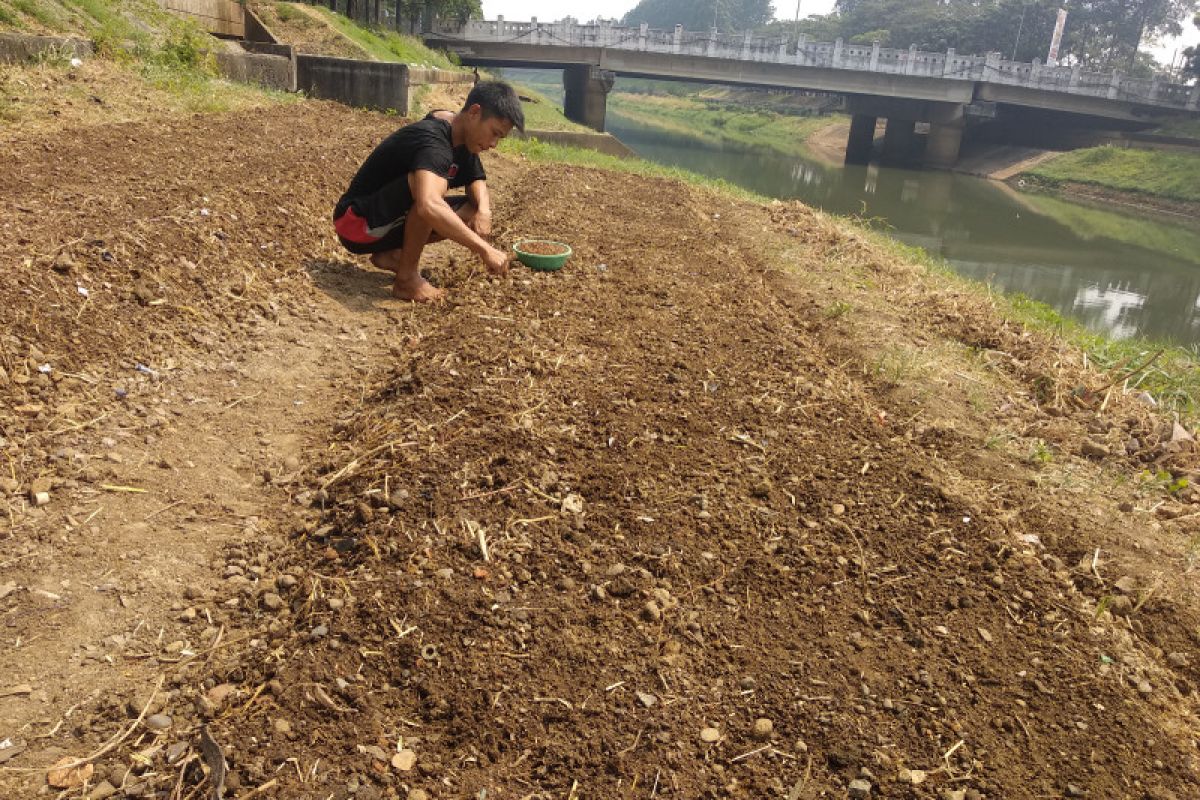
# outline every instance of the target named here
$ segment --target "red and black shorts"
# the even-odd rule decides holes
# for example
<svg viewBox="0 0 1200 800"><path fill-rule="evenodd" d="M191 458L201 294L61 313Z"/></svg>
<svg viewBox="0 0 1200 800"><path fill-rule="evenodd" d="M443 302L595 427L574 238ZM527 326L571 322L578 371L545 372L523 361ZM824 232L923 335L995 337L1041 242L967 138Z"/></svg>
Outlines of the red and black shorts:
<svg viewBox="0 0 1200 800"><path fill-rule="evenodd" d="M413 202L406 175L385 186L374 194L340 202L334 210L334 226L340 242L349 252L361 255L372 254L401 249L403 245L405 223ZM470 201L466 196L458 195L444 198L455 212Z"/></svg>

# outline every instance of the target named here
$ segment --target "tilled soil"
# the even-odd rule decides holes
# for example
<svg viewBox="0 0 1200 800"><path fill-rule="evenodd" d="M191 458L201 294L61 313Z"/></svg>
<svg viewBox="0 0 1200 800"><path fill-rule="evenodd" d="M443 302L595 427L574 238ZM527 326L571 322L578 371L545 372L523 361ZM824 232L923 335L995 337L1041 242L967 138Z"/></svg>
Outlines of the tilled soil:
<svg viewBox="0 0 1200 800"><path fill-rule="evenodd" d="M17 666L1 687L0 732L29 746L0 775L17 797L47 792L42 765L100 751L92 778L129 797L185 797L205 792L201 725L230 762L226 796L355 797L1190 797L1197 795L1194 706L1196 607L1187 587L1191 491L1168 495L1130 479L1147 466L1179 476L1194 468L1190 443L1061 345L1002 320L981 297L898 262L892 252L796 204L743 204L669 181L489 156L500 242L539 236L572 244L566 269L488 281L471 258L443 244L425 262L451 300L431 309L386 301L386 280L339 253L326 216L346 180L395 120L312 103L240 115L70 130L7 144L0 184L14 206L0 252L15 278L0 286L9 522L0 544L4 660ZM49 506L29 508L35 479L48 478Z"/></svg>

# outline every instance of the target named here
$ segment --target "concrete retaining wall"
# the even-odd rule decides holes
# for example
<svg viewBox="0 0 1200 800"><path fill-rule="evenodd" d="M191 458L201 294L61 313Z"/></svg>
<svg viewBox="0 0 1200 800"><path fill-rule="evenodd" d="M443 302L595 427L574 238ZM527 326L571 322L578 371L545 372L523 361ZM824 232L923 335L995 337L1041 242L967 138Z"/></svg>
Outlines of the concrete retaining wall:
<svg viewBox="0 0 1200 800"><path fill-rule="evenodd" d="M214 54L220 74L231 80L248 83L254 83L268 88L290 92L296 91L297 85L296 60L291 57L271 54L218 52Z"/></svg>
<svg viewBox="0 0 1200 800"><path fill-rule="evenodd" d="M53 37L23 35L0 32L0 63L20 63L36 59L43 54L55 52L82 58L91 54L94 49L92 43L83 40Z"/></svg>
<svg viewBox="0 0 1200 800"><path fill-rule="evenodd" d="M194 21L210 33L225 37L242 38L245 34L245 12L243 6L233 0L158 0L160 6L177 15L186 17Z"/></svg>
<svg viewBox="0 0 1200 800"><path fill-rule="evenodd" d="M514 131L513 136L518 138L531 139L558 145L584 149L624 158L637 158L637 153L611 134L587 132L539 130L527 129L523 136Z"/></svg>
<svg viewBox="0 0 1200 800"><path fill-rule="evenodd" d="M353 106L394 112L403 116L410 113L411 87L423 85L471 83L474 78L468 74L436 69L414 69L405 64L388 63L305 55L297 55L297 88L313 97L332 100Z"/></svg>
<svg viewBox="0 0 1200 800"><path fill-rule="evenodd" d="M409 106L408 65L308 55L297 55L297 88L312 97L337 101L349 105L406 114Z"/></svg>
<svg viewBox="0 0 1200 800"><path fill-rule="evenodd" d="M274 43L279 43L279 38L247 7L244 11L244 39L251 42Z"/></svg>
<svg viewBox="0 0 1200 800"><path fill-rule="evenodd" d="M434 68L409 68L409 79L410 85L461 85L474 83L474 76L468 73Z"/></svg>
<svg viewBox="0 0 1200 800"><path fill-rule="evenodd" d="M243 40L238 43L246 52L268 55L279 56L290 59L294 59L295 55L294 47L292 45L248 40Z"/></svg>

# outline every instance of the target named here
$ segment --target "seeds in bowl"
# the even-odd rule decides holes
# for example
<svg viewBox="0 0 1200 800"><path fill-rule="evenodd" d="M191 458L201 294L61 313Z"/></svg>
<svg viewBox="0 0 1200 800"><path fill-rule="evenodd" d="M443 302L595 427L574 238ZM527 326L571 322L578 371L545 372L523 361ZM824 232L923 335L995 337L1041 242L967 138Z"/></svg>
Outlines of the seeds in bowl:
<svg viewBox="0 0 1200 800"><path fill-rule="evenodd" d="M563 245L551 242L541 241L534 242L525 242L518 245L521 250L527 253L537 255L562 255L568 252L568 248Z"/></svg>

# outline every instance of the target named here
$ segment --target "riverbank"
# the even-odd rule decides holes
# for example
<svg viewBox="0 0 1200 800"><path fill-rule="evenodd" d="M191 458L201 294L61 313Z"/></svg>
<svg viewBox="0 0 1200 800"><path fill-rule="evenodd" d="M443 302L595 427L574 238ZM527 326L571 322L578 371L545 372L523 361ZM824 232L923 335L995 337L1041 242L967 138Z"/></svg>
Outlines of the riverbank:
<svg viewBox="0 0 1200 800"><path fill-rule="evenodd" d="M0 740L16 740L0 766L0 787L15 798L45 792L47 764L87 755L90 779L134 796L194 790L214 741L231 765L226 796L501 795L508 791L554 796L847 794L850 790L934 798L947 788L1001 797L1072 794L1194 796L1198 614L1190 574L1198 494L1182 481L1198 470L1194 445L1138 394L1147 386L1188 408L1156 380L1167 356L1077 347L1011 305L876 234L795 203L765 201L646 165L516 141L486 156L500 245L534 234L571 242L576 254L564 270L488 280L463 252L443 242L429 251L424 267L451 295L442 307L415 307L389 298L388 277L340 250L328 212L365 155L398 120L313 101L147 119L109 111L136 82L101 80L90 64L0 72L50 106L80 90L103 99L86 119L13 118L0 142L0 186L16 211L0 244L11 278L0 287L0 446L6 468L0 550L5 682L0 693Z"/></svg>
<svg viewBox="0 0 1200 800"><path fill-rule="evenodd" d="M1109 146L1072 151L1054 156L1019 174L1015 179L1040 187L1052 189L1070 197L1104 203L1119 203L1143 210L1160 212L1191 219L1200 218L1200 154L1113 147Z"/></svg>
<svg viewBox="0 0 1200 800"><path fill-rule="evenodd" d="M707 144L730 144L747 148L763 149L786 155L803 155L808 153L806 142L815 134L843 120L829 115L781 114L767 107L751 109L728 102L723 95L656 95L614 91L608 99L608 115Z"/></svg>
<svg viewBox="0 0 1200 800"><path fill-rule="evenodd" d="M1159 213L1182 219L1200 217L1200 153L1111 147L1103 147L1059 153L1026 147L985 145L966 146L956 172L1007 181L1022 189L1034 186L1086 202L1123 205L1142 213ZM609 98L609 112L614 118L708 145L727 145L761 149L782 154L813 158L832 166L843 162L849 123L841 116L804 117L777 113L764 98L755 108L744 105L746 98L715 89L691 94L659 94L615 91ZM1193 130L1185 126L1178 130L1185 132Z"/></svg>

